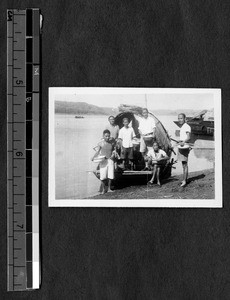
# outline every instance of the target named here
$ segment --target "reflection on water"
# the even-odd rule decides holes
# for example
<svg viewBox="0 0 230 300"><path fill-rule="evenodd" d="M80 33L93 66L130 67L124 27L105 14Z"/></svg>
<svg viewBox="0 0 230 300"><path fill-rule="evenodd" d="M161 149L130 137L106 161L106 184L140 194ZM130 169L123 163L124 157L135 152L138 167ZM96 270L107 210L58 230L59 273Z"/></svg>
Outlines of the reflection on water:
<svg viewBox="0 0 230 300"><path fill-rule="evenodd" d="M88 197L96 194L100 183L98 179L93 175L92 171L96 168L96 164L90 161L90 159L94 153L93 149L102 137L102 132L107 124L108 123L107 116L85 116L84 119L76 119L74 115L55 114L55 163L56 199L76 199ZM214 146L214 141L208 140L203 140L199 138L199 139L195 141L194 147L189 154L189 172L199 171L212 168L215 157ZM178 128L178 126L172 122L178 116L159 116L159 118L172 138L177 138L174 133ZM180 162L174 165L177 168L172 170L172 175L181 174L182 172L182 166ZM174 149L177 154L177 148L174 142ZM174 154L172 156L176 161L176 155Z"/></svg>

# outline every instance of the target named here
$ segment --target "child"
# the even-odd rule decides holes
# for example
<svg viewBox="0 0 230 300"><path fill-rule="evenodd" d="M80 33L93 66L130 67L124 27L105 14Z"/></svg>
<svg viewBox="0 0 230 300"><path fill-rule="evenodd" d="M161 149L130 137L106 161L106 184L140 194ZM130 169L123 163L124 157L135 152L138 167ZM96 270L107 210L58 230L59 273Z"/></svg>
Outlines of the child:
<svg viewBox="0 0 230 300"><path fill-rule="evenodd" d="M178 115L178 120L181 127L180 130L180 138L179 145L182 147L190 140L191 132L191 128L186 122L186 115L183 113L182 113ZM183 180L181 184L181 187L183 187L187 184L188 174L188 157L190 150L189 148L182 148L178 148L178 161L180 161L182 162L183 172Z"/></svg>
<svg viewBox="0 0 230 300"><path fill-rule="evenodd" d="M153 149L150 149L147 154L147 158L149 166L150 165L152 165L153 169L152 177L148 184L150 185L154 184L153 183L156 175L157 179L157 183L160 187L161 186L160 179L160 171L162 164L164 161L169 159L169 158L164 150L160 149L159 148L159 144L156 142L154 142L153 145Z"/></svg>
<svg viewBox="0 0 230 300"><path fill-rule="evenodd" d="M121 142L122 140L121 158L123 161L124 170L125 169L129 169L129 160L131 164L131 169L133 169L133 145L132 140L135 136L135 133L133 128L131 127L129 127L129 122L128 118L124 118L123 120L123 124L124 126L120 129L118 138Z"/></svg>
<svg viewBox="0 0 230 300"><path fill-rule="evenodd" d="M106 183L108 179L108 190L107 192L113 192L113 190L111 190L111 182L114 178L114 162L112 158L113 158L113 146L110 140L110 131L106 129L106 130L103 131L103 138L98 144L98 149L92 158L92 162L97 155L105 156L105 159L99 163L100 173L101 186L100 191L101 189L101 194L105 194L106 193Z"/></svg>

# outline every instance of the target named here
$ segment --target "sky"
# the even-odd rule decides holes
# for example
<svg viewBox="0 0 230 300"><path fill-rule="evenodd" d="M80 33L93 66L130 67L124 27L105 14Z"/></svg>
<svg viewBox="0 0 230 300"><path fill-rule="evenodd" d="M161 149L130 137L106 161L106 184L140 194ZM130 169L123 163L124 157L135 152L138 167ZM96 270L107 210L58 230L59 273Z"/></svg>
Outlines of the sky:
<svg viewBox="0 0 230 300"><path fill-rule="evenodd" d="M210 109L214 107L213 94L209 93L195 94L177 94L173 93L171 94L167 93L155 94L94 94L77 94L72 92L68 94L56 94L55 99L61 101L82 102L86 102L90 104L96 105L100 107L106 107L117 108L121 104L135 105L143 107L146 107L146 102L149 110L164 110L162 109L177 110L190 109L197 110Z"/></svg>

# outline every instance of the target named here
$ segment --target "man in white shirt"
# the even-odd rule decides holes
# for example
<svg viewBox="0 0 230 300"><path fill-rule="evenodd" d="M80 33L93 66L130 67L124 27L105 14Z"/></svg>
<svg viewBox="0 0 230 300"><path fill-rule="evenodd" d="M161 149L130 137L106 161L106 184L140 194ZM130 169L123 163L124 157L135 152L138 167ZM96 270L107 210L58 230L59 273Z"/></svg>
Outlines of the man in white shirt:
<svg viewBox="0 0 230 300"><path fill-rule="evenodd" d="M147 146L145 141L145 137L147 136L152 137L151 141L148 146L152 146L155 136L156 127L154 119L148 116L148 110L147 108L143 108L142 110L142 114L143 118L138 118L139 124L139 125L138 129L141 137L140 142L140 152L141 152L143 157L144 157L147 149ZM149 169L147 168L143 169L145 170Z"/></svg>
<svg viewBox="0 0 230 300"><path fill-rule="evenodd" d="M129 122L128 118L124 118L123 121L123 125L125 126L120 129L118 139L122 142L122 146L120 158L122 159L125 165L123 166L128 169L129 167L129 160L131 164L131 168L133 168L133 143L132 141L135 136L135 133L133 128L131 127L129 127Z"/></svg>
<svg viewBox="0 0 230 300"><path fill-rule="evenodd" d="M180 127L181 125L180 132L180 138L178 150L178 161L180 161L182 162L183 172L183 180L181 184L181 187L183 187L187 184L188 174L188 156L190 151L189 147L186 147L186 143L189 142L191 135L191 128L186 122L186 115L183 113L182 113L178 115L178 120Z"/></svg>

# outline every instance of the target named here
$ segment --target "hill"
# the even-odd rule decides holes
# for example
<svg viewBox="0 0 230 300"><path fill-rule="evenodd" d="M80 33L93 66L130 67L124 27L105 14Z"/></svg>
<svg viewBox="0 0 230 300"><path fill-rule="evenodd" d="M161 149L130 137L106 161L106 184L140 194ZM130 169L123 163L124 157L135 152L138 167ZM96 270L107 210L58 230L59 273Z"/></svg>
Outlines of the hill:
<svg viewBox="0 0 230 300"><path fill-rule="evenodd" d="M80 114L97 115L114 115L118 113L118 110L116 109L111 108L107 107L97 107L99 106L89 104L85 102L75 102L59 101L55 101L55 113L60 113L82 115Z"/></svg>

